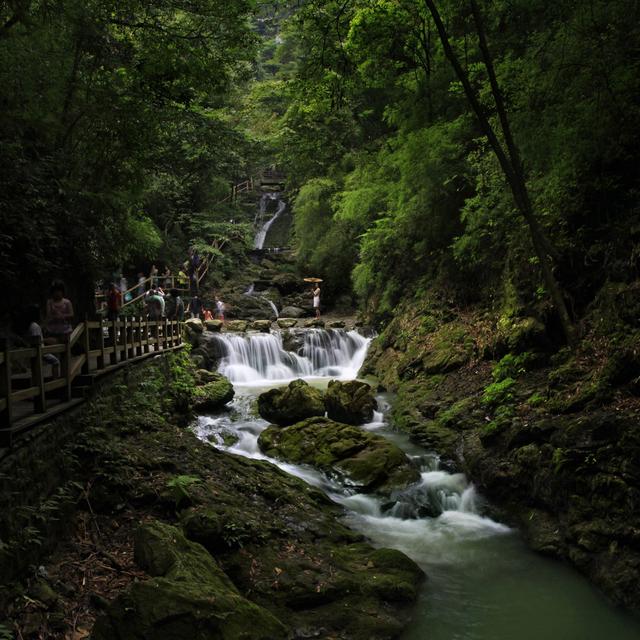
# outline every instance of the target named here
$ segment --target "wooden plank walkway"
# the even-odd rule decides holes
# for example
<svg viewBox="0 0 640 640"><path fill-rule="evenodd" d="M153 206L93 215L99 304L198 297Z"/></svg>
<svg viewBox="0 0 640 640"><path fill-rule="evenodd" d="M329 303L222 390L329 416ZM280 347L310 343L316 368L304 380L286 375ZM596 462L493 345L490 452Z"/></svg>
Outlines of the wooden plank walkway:
<svg viewBox="0 0 640 640"><path fill-rule="evenodd" d="M151 321L141 318L123 318L117 321L86 321L76 326L66 343L46 346L38 344L30 348L10 349L7 345L0 354L0 447L10 447L14 439L37 424L51 419L62 412L71 409L83 401L96 378L113 372L126 365L139 362L149 357L183 348L182 323L178 321ZM50 353L60 360L60 376L53 377L52 366L44 364L43 357Z"/></svg>

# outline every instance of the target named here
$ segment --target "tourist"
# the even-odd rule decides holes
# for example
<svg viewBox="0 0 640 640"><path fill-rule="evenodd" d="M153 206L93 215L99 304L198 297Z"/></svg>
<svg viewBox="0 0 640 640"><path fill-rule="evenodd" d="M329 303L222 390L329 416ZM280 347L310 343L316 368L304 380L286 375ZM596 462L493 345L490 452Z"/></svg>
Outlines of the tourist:
<svg viewBox="0 0 640 640"><path fill-rule="evenodd" d="M157 287L159 283L158 282L158 270L155 264L152 264L150 271L149 278L150 276L150 283L151 287Z"/></svg>
<svg viewBox="0 0 640 640"><path fill-rule="evenodd" d="M156 321L160 320L163 317L165 309L165 302L164 298L156 288L152 286L146 298L147 309L149 320Z"/></svg>
<svg viewBox="0 0 640 640"><path fill-rule="evenodd" d="M313 299L313 305L315 312L316 318L320 318L320 297L321 291L318 283L312 291Z"/></svg>
<svg viewBox="0 0 640 640"><path fill-rule="evenodd" d="M200 299L197 295L194 295L191 300L188 307L187 311L190 315L191 318L200 318L202 310L202 303Z"/></svg>
<svg viewBox="0 0 640 640"><path fill-rule="evenodd" d="M50 289L50 295L46 305L46 334L51 341L56 342L66 342L73 329L71 322L74 315L72 304L69 299L64 297L65 291L64 284L60 281L54 281Z"/></svg>
<svg viewBox="0 0 640 640"><path fill-rule="evenodd" d="M40 309L38 305L34 304L27 308L25 316L25 336L31 345L39 345L43 344L43 336L42 329L40 325ZM52 366L52 377L60 377L60 362L56 356L52 354L44 354L42 360L46 363Z"/></svg>
<svg viewBox="0 0 640 640"><path fill-rule="evenodd" d="M213 315L210 309L204 307L203 312L203 319L204 321L213 320Z"/></svg>
<svg viewBox="0 0 640 640"><path fill-rule="evenodd" d="M112 282L106 295L107 301L107 316L108 320L113 321L117 320L120 314L123 299L121 290Z"/></svg>
<svg viewBox="0 0 640 640"><path fill-rule="evenodd" d="M170 268L167 266L163 274L163 281L164 287L168 290L172 287L173 283L172 282L172 276Z"/></svg>
<svg viewBox="0 0 640 640"><path fill-rule="evenodd" d="M224 323L224 316L225 306L223 302L218 298L217 300L216 298L216 317Z"/></svg>
<svg viewBox="0 0 640 640"><path fill-rule="evenodd" d="M184 304L177 289L173 288L165 299L165 315L168 320L178 320L182 321L184 318Z"/></svg>

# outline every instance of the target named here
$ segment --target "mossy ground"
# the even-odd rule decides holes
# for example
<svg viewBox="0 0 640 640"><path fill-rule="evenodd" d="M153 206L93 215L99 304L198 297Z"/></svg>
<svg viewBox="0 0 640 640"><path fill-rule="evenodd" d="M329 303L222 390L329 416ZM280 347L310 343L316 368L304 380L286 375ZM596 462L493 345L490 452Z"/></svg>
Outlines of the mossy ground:
<svg viewBox="0 0 640 640"><path fill-rule="evenodd" d="M376 374L382 387L397 393L392 413L393 424L425 447L433 449L469 475L502 512L503 517L520 526L533 548L572 562L616 601L640 612L638 532L640 528L640 433L637 428L640 412L640 329L627 308L628 297L637 300L637 288L609 286L586 316L581 343L574 349L557 348L558 337L545 333L541 322L477 309L442 311L442 307L423 300L404 306L372 346L366 366L367 373Z"/></svg>
<svg viewBox="0 0 640 640"><path fill-rule="evenodd" d="M380 554L355 533L340 524L341 509L329 502L324 494L267 463L240 458L215 450L181 425L186 421L180 408L190 395L187 380L194 375L184 363L155 361L118 376L106 394L90 403L74 420L75 433L65 451L77 488L75 512L68 513L70 536L58 541L56 553L41 556L42 575L55 594L46 604L33 595L37 573L26 571L21 584L5 585L0 594L4 623L19 630L23 637L65 638L76 630L87 635L97 617L118 594L151 578L134 560L133 540L140 523L157 522L178 526L195 541L202 544L241 595L285 624L288 634L321 638L380 639L396 637L405 623L423 573L403 555L397 566L377 565Z"/></svg>

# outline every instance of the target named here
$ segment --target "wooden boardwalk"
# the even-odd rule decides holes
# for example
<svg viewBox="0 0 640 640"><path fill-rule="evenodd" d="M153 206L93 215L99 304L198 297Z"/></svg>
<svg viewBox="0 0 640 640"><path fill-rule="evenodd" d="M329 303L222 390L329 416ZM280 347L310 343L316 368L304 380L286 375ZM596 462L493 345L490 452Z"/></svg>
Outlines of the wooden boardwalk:
<svg viewBox="0 0 640 640"><path fill-rule="evenodd" d="M0 447L10 447L16 437L40 422L46 421L84 401L88 390L97 378L114 371L127 364L138 362L148 357L183 348L182 323L177 321L151 321L141 318L125 317L117 321L86 321L76 326L66 343L45 346L38 344L32 347L12 349L7 346L0 353ZM54 377L52 367L43 361L43 355L52 354L60 361L60 375Z"/></svg>

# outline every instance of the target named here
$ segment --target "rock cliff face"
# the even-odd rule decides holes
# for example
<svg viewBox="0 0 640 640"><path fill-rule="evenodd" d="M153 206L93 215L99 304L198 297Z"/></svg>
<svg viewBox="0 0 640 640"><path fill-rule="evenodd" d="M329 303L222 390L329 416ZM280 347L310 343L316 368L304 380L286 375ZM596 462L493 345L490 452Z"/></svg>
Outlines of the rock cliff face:
<svg viewBox="0 0 640 640"><path fill-rule="evenodd" d="M640 612L640 402L640 360L638 328L610 318L609 306L594 311L587 327L587 335L575 350L551 348L553 343L541 322L533 318L495 319L485 312L475 311L438 313L425 305L419 309L414 305L403 308L371 347L365 370L376 375L384 387L397 393L392 416L396 427L409 433L414 441L438 452L452 464L465 471L511 522L519 526L533 549L569 561L620 604Z"/></svg>

